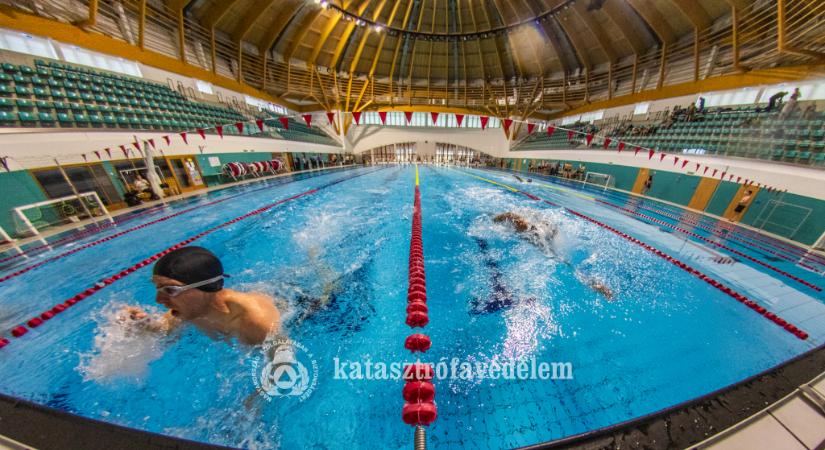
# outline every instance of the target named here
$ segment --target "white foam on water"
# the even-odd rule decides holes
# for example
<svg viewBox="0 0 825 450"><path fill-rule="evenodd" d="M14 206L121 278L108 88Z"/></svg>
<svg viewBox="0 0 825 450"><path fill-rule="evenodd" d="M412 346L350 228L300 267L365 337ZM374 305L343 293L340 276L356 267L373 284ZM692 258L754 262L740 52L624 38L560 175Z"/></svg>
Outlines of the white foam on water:
<svg viewBox="0 0 825 450"><path fill-rule="evenodd" d="M103 309L96 313L93 319L98 325L94 337L94 345L90 352L80 354L80 364L76 369L83 377L84 381L94 381L105 383L128 381L139 383L144 379L150 363L162 355L166 346L166 340L158 333L146 331L136 322L129 319L123 311L128 305L122 302L116 301L107 304ZM162 313L155 308L146 308L151 317L159 317Z"/></svg>

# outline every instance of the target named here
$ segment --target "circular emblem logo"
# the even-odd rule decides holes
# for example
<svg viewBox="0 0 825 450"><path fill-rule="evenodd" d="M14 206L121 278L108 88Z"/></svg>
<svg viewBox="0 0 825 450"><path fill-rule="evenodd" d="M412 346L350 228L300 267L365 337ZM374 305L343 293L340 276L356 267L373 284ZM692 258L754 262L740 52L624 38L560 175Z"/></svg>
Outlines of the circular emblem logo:
<svg viewBox="0 0 825 450"><path fill-rule="evenodd" d="M277 337L265 341L261 348L262 354L252 361L252 368L253 382L258 392L268 400L278 397L297 397L301 402L309 397L317 385L318 366L312 354L300 343L284 337Z"/></svg>

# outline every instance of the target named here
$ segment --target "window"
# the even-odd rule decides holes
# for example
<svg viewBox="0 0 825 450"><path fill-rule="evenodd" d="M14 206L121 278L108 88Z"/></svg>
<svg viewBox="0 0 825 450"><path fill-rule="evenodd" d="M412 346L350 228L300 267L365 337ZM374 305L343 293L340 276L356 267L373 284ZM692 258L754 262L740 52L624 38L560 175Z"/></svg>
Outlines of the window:
<svg viewBox="0 0 825 450"><path fill-rule="evenodd" d="M634 115L642 115L647 114L649 110L650 104L649 102L645 102L643 103L636 103L634 111Z"/></svg>
<svg viewBox="0 0 825 450"><path fill-rule="evenodd" d="M199 80L195 79L197 89L202 93L211 94L209 95L213 94L212 85L211 83L206 82Z"/></svg>
<svg viewBox="0 0 825 450"><path fill-rule="evenodd" d="M119 73L135 77L142 77L142 73L139 66L136 62L117 57L110 56L94 52L78 47L61 43L59 46L65 61L76 64L88 66L112 72Z"/></svg>
<svg viewBox="0 0 825 450"><path fill-rule="evenodd" d="M45 38L33 36L15 31L4 29L0 29L0 49L6 50L54 59L58 59L58 56L50 40Z"/></svg>
<svg viewBox="0 0 825 450"><path fill-rule="evenodd" d="M249 96L245 96L245 102L249 105L256 107L262 110L266 110L282 115L288 115L289 111L285 107L267 102L263 100Z"/></svg>

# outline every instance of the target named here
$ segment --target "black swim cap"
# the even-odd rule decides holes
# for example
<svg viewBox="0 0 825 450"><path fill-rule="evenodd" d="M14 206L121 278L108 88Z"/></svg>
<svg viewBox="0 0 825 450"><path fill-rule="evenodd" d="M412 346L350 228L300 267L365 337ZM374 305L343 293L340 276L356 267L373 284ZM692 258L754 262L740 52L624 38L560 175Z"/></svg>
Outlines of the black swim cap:
<svg viewBox="0 0 825 450"><path fill-rule="evenodd" d="M211 252L205 248L194 246L188 246L173 251L162 257L155 265L153 269L153 275L162 276L176 280L188 285L223 275L223 268L219 259ZM217 292L223 288L223 279L197 288L206 292Z"/></svg>

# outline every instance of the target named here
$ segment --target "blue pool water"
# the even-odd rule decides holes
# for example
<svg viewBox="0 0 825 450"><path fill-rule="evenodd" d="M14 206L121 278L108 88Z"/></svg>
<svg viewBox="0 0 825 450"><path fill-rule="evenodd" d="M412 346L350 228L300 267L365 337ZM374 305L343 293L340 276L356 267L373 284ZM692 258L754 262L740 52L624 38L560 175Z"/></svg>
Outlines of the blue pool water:
<svg viewBox="0 0 825 450"><path fill-rule="evenodd" d="M593 195L618 202L615 196L544 181L524 184L504 172L423 166L419 168L430 324L424 329L434 343L422 360L486 362L520 358L572 363L573 380L435 380L439 418L429 428L429 440L435 448L495 448L514 447L569 436L637 417L718 389L773 366L823 342L822 296L773 273L743 264L716 265L707 247L592 201ZM110 275L193 235L268 204L344 179L339 183L215 231L192 244L211 248L223 261L231 289L260 291L274 297L283 317L285 334L305 347L317 363L317 386L304 402L290 396L263 402L255 393L252 372L261 351L211 338L190 328L161 340L127 330L114 320L122 306L136 304L156 311L150 266L120 280L0 350L1 392L81 415L149 431L219 444L252 448L410 448L413 431L401 422L401 380L335 380L335 361L409 362L411 354L404 348L407 269L415 168L391 166L339 171L225 189L177 203L118 227L129 227L220 198L236 196L220 204L194 210L55 261L0 284L0 330L8 330ZM560 208L536 201L478 177L515 187L602 221L682 259L767 306L787 312L805 307L805 328L812 337L803 342L706 283L645 250ZM556 239L534 242L520 237L492 217L507 211L516 212L545 230L557 227ZM586 286L589 280L599 279L615 293L611 301ZM824 277L789 265L788 270L822 286ZM18 258L0 276L32 263ZM71 249L62 246L31 259L36 261ZM117 231L113 229L71 244L81 245ZM329 297L328 304L311 314L317 299Z"/></svg>

